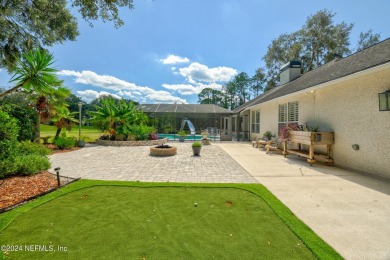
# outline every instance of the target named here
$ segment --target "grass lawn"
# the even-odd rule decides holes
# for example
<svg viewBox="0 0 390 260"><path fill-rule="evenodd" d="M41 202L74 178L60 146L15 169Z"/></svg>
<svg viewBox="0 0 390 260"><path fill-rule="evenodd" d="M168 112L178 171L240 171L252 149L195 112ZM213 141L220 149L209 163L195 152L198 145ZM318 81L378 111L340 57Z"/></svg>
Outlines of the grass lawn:
<svg viewBox="0 0 390 260"><path fill-rule="evenodd" d="M188 184L117 182L81 180L11 211L0 215L0 245L15 245L22 246L22 250L5 254L13 259L190 259L334 259L341 258L336 252L290 212L286 207L261 185L257 184ZM26 251L25 245L46 246L47 251L53 248L53 252ZM60 252L58 246L67 250Z"/></svg>
<svg viewBox="0 0 390 260"><path fill-rule="evenodd" d="M101 130L96 128L92 126L82 126L81 131L81 136L88 142L92 142L99 138L103 133ZM41 137L49 136L54 137L57 129L55 126L46 125L41 123L40 130ZM79 129L78 125L74 125L76 126L73 126L71 131L68 131L69 136L76 137L78 138L79 134ZM48 140L52 143L52 138Z"/></svg>

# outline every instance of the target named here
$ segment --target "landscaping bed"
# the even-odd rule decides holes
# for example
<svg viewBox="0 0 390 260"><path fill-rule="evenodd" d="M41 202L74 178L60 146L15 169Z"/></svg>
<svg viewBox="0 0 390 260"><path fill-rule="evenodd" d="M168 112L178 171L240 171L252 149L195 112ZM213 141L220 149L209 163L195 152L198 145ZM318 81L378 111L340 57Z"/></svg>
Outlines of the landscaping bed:
<svg viewBox="0 0 390 260"><path fill-rule="evenodd" d="M10 176L0 180L0 213L11 208L16 205L24 202L30 199L44 194L57 188L58 186L57 176L47 171L44 171L34 175L22 175ZM62 153L69 152L81 149L80 147L74 147L70 149L59 149L54 145L50 144L45 147L50 149L52 154ZM61 185L66 184L75 179L61 176L60 181Z"/></svg>
<svg viewBox="0 0 390 260"><path fill-rule="evenodd" d="M68 149L58 149L55 145L51 144L49 144L48 146L47 144L47 149L48 147L51 151L51 155L52 154L62 153L69 152L81 149L80 147L75 147Z"/></svg>
<svg viewBox="0 0 390 260"><path fill-rule="evenodd" d="M164 139L151 140L137 141L118 141L104 140L98 139L96 140L96 144L106 146L146 146L159 145L164 144L168 142L168 138L164 138Z"/></svg>
<svg viewBox="0 0 390 260"><path fill-rule="evenodd" d="M48 172L43 172L35 175L29 176L15 176L9 177L0 181L0 211L29 199L30 198L46 192L51 190L57 187L57 180L55 176Z"/></svg>

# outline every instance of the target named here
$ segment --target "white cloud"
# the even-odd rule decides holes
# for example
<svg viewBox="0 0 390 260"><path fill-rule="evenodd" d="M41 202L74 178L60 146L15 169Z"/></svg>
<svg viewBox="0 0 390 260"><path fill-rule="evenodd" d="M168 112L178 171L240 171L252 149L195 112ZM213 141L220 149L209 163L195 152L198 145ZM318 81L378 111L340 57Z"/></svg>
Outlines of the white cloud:
<svg viewBox="0 0 390 260"><path fill-rule="evenodd" d="M194 83L198 81L207 82L226 82L230 80L237 74L237 70L232 68L226 67L221 67L209 68L205 65L201 64L197 62L193 62L187 67L179 69L181 75L185 77L189 83Z"/></svg>
<svg viewBox="0 0 390 260"><path fill-rule="evenodd" d="M216 83L206 84L198 83L193 84L195 85L187 84L162 84L163 87L170 90L176 91L182 95L187 95L198 94L205 88L210 88L218 90L220 90L222 89L222 85Z"/></svg>
<svg viewBox="0 0 390 260"><path fill-rule="evenodd" d="M194 86L189 84L162 84L163 87L167 89L176 91L183 95L188 95L197 94L199 93L198 89Z"/></svg>
<svg viewBox="0 0 390 260"><path fill-rule="evenodd" d="M184 57L182 57L170 54L166 58L158 60L162 63L165 64L171 64L184 63L188 63L190 60L188 58Z"/></svg>
<svg viewBox="0 0 390 260"><path fill-rule="evenodd" d="M165 103L187 103L186 100L179 97L174 96L169 92L160 90L160 91L155 90L149 87L139 86L133 83L128 82L109 75L99 75L92 71L80 71L82 72L67 70L62 70L57 73L58 75L75 77L75 81L76 83L89 85L113 91L115 91L120 95L125 95L131 97L136 101L142 101L144 100L152 103L156 102ZM143 99L146 97L147 100Z"/></svg>
<svg viewBox="0 0 390 260"><path fill-rule="evenodd" d="M110 93L105 91L101 91L99 92L92 90L86 90L84 91L77 91L77 94L84 100L89 103L90 102L93 100L102 96L108 96L108 95L116 98L121 99L122 97L115 94Z"/></svg>

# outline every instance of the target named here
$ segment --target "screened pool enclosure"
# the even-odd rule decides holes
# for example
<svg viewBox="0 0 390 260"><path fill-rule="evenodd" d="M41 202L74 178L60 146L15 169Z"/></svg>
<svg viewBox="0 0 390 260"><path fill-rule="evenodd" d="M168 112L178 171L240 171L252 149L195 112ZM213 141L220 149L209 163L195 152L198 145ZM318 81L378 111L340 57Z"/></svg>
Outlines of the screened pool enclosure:
<svg viewBox="0 0 390 260"><path fill-rule="evenodd" d="M233 112L218 106L210 104L141 104L138 108L147 114L152 120L153 125L161 136L166 135L176 138L175 134L182 128L191 136L196 139L195 135L200 135L202 131L206 130L212 139L220 139L220 136L223 136L228 129L227 120L233 113ZM186 120L190 122L189 124Z"/></svg>

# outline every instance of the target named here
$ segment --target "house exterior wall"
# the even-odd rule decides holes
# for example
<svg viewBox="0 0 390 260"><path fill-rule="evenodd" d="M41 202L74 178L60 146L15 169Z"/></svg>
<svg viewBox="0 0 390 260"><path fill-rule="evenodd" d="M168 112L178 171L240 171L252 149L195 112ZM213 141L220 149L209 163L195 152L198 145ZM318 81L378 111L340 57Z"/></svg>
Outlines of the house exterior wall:
<svg viewBox="0 0 390 260"><path fill-rule="evenodd" d="M316 105L315 109L317 121L321 129L335 131L335 144L333 150L334 164L390 178L390 111L379 111L378 93L380 93L390 89L390 70L388 70L368 76L357 78L353 80L315 91ZM352 150L352 144L359 144L360 150Z"/></svg>
<svg viewBox="0 0 390 260"><path fill-rule="evenodd" d="M260 108L260 134L251 134L252 141L258 136L262 137L262 133L270 131L277 136L279 103L299 101L299 124L309 123L312 127L318 125L321 131L333 131L335 135L335 143L332 148L332 154L336 165L390 178L390 111L379 111L378 94L390 89L390 69L355 78L341 83L317 89L313 92L308 92L277 99L252 107L251 110ZM352 149L352 144L358 144L361 149L357 150Z"/></svg>

